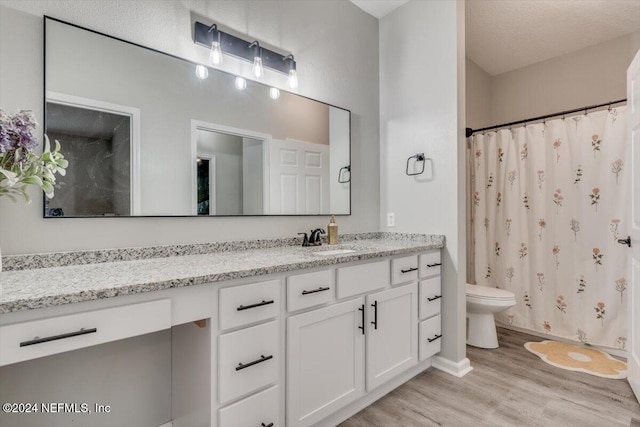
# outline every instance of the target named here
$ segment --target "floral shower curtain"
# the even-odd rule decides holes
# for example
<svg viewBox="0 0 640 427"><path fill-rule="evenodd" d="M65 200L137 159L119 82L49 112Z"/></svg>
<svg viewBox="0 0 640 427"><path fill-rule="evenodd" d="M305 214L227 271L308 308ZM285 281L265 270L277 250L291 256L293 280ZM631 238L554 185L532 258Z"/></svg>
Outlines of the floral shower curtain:
<svg viewBox="0 0 640 427"><path fill-rule="evenodd" d="M628 279L626 261L627 247L617 243L617 239L627 237L627 155L625 107L621 107L522 127L474 135L471 140L472 178L471 186L475 282L480 285L502 288L514 292L518 304L495 317L506 324L587 343L624 349L626 344L627 294Z"/></svg>

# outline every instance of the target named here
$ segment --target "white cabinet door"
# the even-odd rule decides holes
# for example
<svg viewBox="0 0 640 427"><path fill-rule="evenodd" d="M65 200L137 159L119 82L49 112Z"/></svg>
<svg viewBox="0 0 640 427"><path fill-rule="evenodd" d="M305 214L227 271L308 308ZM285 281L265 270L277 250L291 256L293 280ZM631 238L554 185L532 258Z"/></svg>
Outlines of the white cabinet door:
<svg viewBox="0 0 640 427"><path fill-rule="evenodd" d="M364 312L363 299L359 298L288 318L287 323L287 423L289 427L311 425L323 419L349 403L364 395L364 358L365 336L363 332Z"/></svg>
<svg viewBox="0 0 640 427"><path fill-rule="evenodd" d="M371 390L381 384L401 373L418 362L417 337L417 283L412 283L407 285L372 294L366 297L366 305L368 313L368 323L366 351L367 357L367 365L366 376L367 390Z"/></svg>

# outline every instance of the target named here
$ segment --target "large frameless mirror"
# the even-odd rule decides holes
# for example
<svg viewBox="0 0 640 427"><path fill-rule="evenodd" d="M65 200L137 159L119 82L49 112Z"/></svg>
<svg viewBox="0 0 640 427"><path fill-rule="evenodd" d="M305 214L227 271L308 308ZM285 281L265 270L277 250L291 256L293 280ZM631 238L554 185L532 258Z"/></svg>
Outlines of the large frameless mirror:
<svg viewBox="0 0 640 427"><path fill-rule="evenodd" d="M58 140L69 163L66 176L58 179L54 198L45 200L45 217L298 215L350 214L350 111L252 81L239 80L233 75L49 18L45 18L45 132L51 141Z"/></svg>

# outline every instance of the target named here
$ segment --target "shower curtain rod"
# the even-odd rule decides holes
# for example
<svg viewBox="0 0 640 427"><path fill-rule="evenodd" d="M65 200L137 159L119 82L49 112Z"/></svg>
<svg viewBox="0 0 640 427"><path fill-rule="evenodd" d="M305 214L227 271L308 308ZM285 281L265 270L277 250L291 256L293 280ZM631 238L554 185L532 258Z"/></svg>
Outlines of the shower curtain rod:
<svg viewBox="0 0 640 427"><path fill-rule="evenodd" d="M474 133L489 130L496 130L499 128L521 124L530 122L574 113L584 111L585 113L590 109L601 108L599 107L610 106L627 101L627 98L619 100L601 104L593 105L575 109L563 111L558 113L551 114L537 117L503 124L491 126L483 128L477 129L466 128L466 137L470 137Z"/></svg>

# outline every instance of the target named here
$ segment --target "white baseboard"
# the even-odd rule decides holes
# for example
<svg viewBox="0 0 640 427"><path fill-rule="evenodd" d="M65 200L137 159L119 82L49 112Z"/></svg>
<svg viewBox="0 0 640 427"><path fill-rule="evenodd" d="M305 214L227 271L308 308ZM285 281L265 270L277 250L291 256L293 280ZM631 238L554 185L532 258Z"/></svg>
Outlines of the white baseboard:
<svg viewBox="0 0 640 427"><path fill-rule="evenodd" d="M173 425L172 421L168 421L170 422L164 424L158 427L173 427Z"/></svg>
<svg viewBox="0 0 640 427"><path fill-rule="evenodd" d="M440 356L434 356L432 359L432 366L437 369L454 376L459 378L462 377L473 370L473 368L470 364L470 360L466 358L458 362L454 362L450 360L444 358Z"/></svg>
<svg viewBox="0 0 640 427"><path fill-rule="evenodd" d="M496 326L506 329L524 333L548 340L554 340L556 341L574 345L581 345L580 341L543 333L528 329L506 324L496 321ZM628 351L624 350L596 345L589 345L592 348L626 360Z"/></svg>

